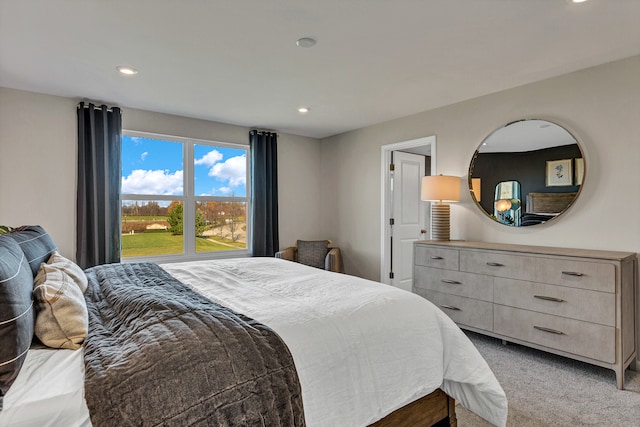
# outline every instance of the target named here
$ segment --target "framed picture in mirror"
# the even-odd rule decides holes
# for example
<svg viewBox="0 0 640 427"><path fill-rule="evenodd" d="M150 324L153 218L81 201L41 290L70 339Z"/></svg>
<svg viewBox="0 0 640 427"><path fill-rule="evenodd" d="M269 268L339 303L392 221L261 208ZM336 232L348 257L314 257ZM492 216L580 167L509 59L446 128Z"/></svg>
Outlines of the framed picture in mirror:
<svg viewBox="0 0 640 427"><path fill-rule="evenodd" d="M573 176L572 159L564 159L560 160L550 160L546 162L546 187L559 186L571 186L573 183Z"/></svg>
<svg viewBox="0 0 640 427"><path fill-rule="evenodd" d="M582 158L578 158L574 159L575 185L581 185L582 182L584 177L584 159Z"/></svg>

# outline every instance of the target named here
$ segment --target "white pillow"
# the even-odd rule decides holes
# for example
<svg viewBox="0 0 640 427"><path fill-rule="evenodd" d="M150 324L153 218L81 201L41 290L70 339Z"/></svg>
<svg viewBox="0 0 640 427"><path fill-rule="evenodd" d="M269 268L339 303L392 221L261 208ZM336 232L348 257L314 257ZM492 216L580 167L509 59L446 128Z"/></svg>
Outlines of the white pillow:
<svg viewBox="0 0 640 427"><path fill-rule="evenodd" d="M88 332L88 313L82 289L76 282L73 277L64 270L48 264L42 263L34 280L34 298L37 304L37 310L35 326L35 334L46 346L57 348L76 349L80 348Z"/></svg>
<svg viewBox="0 0 640 427"><path fill-rule="evenodd" d="M57 251L54 251L47 262L50 266L61 270L68 274L73 280L80 288L83 294L85 293L88 285L88 280L83 270L75 263L59 254Z"/></svg>

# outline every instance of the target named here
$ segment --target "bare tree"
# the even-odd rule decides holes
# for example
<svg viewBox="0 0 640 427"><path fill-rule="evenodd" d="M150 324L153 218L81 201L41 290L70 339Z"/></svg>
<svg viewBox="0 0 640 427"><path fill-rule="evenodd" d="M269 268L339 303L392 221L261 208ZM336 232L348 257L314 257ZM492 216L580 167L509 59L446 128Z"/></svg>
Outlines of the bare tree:
<svg viewBox="0 0 640 427"><path fill-rule="evenodd" d="M228 222L227 224L229 229L231 240L234 242L238 241L241 236L240 232L245 222L245 208L244 203L240 202L231 202L228 204L229 216Z"/></svg>

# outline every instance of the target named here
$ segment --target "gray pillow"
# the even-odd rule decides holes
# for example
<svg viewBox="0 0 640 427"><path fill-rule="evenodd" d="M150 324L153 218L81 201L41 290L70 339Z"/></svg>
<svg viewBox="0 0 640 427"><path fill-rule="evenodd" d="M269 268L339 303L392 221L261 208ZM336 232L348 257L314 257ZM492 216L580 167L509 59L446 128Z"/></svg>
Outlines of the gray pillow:
<svg viewBox="0 0 640 427"><path fill-rule="evenodd" d="M0 235L0 409L5 395L15 380L22 366L34 334L34 314L32 297L33 277L25 255L16 241L6 235Z"/></svg>
<svg viewBox="0 0 640 427"><path fill-rule="evenodd" d="M16 241L26 256L32 272L32 279L37 275L40 264L47 261L52 253L56 250L56 246L54 242L47 232L40 226L24 226L16 228L11 232L5 235Z"/></svg>
<svg viewBox="0 0 640 427"><path fill-rule="evenodd" d="M298 240L297 243L297 261L303 264L323 269L325 265L325 259L328 249L328 240L312 241L306 241Z"/></svg>

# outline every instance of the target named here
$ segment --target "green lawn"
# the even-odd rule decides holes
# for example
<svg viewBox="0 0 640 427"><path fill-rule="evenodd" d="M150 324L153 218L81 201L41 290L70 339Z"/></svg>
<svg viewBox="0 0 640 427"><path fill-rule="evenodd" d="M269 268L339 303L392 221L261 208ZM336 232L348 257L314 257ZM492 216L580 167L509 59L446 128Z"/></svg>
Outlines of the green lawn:
<svg viewBox="0 0 640 427"><path fill-rule="evenodd" d="M122 235L122 257L147 256L173 254L179 254L183 253L183 235L173 235L169 232L163 231L147 231L143 233L129 234ZM227 239L223 239L216 237L215 239L221 241L226 244L222 244L208 238L196 238L196 252L202 252L241 249L246 247L245 242L232 242Z"/></svg>

